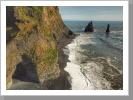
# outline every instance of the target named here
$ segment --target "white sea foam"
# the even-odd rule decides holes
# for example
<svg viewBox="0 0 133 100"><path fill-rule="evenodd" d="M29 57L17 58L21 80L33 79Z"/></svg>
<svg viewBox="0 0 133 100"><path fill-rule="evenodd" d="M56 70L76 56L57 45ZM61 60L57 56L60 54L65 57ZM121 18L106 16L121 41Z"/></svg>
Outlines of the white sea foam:
<svg viewBox="0 0 133 100"><path fill-rule="evenodd" d="M123 31L112 31L109 33L118 34L123 34Z"/></svg>
<svg viewBox="0 0 133 100"><path fill-rule="evenodd" d="M110 83L105 79L104 79L102 74L103 66L94 62L90 61L89 61L82 63L81 64L81 59L83 60L85 57L86 59L86 55L82 55L82 54L78 52L81 52L86 51L79 46L81 45L85 45L89 44L93 45L97 42L94 41L97 41L95 36L94 36L91 34L81 34L81 35L75 38L71 44L67 45L67 47L68 48L64 49L65 54L69 56L69 58L68 56L69 62L67 62L67 67L66 65L65 71L67 71L70 75L72 77L71 82L72 90L102 90L102 89L106 90L111 89L110 87ZM69 53L65 53L67 52L69 51Z"/></svg>
<svg viewBox="0 0 133 100"><path fill-rule="evenodd" d="M79 36L75 38L71 44L67 45L67 48L63 50L67 56L66 57L67 65L65 69L70 75L71 76L71 80L72 90L86 90L84 89L91 90L102 90L102 89L106 90L111 89L110 82L105 79L103 73L108 75L111 74L108 72L112 70L110 70L106 73L107 67L104 66L108 65L106 66L110 65L108 63L111 63L111 66L117 67L121 69L122 69L122 62L123 38L123 23L119 22L120 23L113 22L101 22L97 21L99 22L93 22L94 30L95 31L91 34L86 32L87 34L84 33L84 30L88 23L89 22L66 22L66 24L75 34L79 34ZM110 23L110 31L111 31L108 35L106 34L107 24L108 24ZM111 61L109 62L107 60L108 57ZM103 62L105 63L100 63Z"/></svg>

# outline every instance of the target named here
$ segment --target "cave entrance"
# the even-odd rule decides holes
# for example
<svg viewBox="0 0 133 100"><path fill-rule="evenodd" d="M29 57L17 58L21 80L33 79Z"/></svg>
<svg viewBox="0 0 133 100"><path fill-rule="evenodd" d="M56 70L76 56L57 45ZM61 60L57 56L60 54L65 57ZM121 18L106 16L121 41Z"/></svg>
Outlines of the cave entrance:
<svg viewBox="0 0 133 100"><path fill-rule="evenodd" d="M29 79L28 78L26 74L26 70L22 63L20 62L16 67L16 69L12 77L13 79L17 79L21 81L25 81Z"/></svg>
<svg viewBox="0 0 133 100"><path fill-rule="evenodd" d="M32 82L39 83L36 71L35 68L36 70L35 66L36 67L33 63L31 59L32 58L27 57L29 56L24 55L20 56L22 57L22 62L18 63L16 67L16 70L15 70L13 75L12 76L13 79L15 79L26 82Z"/></svg>

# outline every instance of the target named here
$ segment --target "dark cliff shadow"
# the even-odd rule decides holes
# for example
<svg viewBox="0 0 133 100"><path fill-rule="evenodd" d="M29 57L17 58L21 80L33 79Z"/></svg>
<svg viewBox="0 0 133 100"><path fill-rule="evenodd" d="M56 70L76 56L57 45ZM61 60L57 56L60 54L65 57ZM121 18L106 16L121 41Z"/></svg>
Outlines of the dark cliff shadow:
<svg viewBox="0 0 133 100"><path fill-rule="evenodd" d="M67 62L67 61L70 62L66 59L68 59L66 55L64 54L63 47L64 49L66 45L70 43L71 43L72 39L77 36L73 34L72 31L69 31L69 35L64 35L64 37L61 37L59 40L59 42L57 46L58 54L58 62L60 70L60 75L57 80L52 83L55 84L56 84L56 88L54 89L59 90L71 90L71 84L68 79L68 77L70 77L69 73L64 70L65 66L66 68ZM56 42L58 42L57 40Z"/></svg>
<svg viewBox="0 0 133 100"><path fill-rule="evenodd" d="M14 15L15 11L14 13L14 6L6 6L6 44L7 44L15 38L20 30L19 29L17 25L14 23L18 22Z"/></svg>
<svg viewBox="0 0 133 100"><path fill-rule="evenodd" d="M9 27L11 26L6 26L6 44L7 44L14 39L17 35L17 34L19 31L18 27L14 25L15 26Z"/></svg>
<svg viewBox="0 0 133 100"><path fill-rule="evenodd" d="M37 73L35 69L36 69L36 65L32 62L31 58L30 58L26 55L22 55L22 62L18 63L16 67L16 69L12 77L12 78L17 79L21 81L28 82L32 82L39 83L39 81Z"/></svg>

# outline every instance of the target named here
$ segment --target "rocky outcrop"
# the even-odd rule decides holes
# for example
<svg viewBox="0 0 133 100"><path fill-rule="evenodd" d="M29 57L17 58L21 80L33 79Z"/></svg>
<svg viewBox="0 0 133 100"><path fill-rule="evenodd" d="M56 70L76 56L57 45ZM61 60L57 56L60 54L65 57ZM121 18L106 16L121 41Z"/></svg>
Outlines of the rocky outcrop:
<svg viewBox="0 0 133 100"><path fill-rule="evenodd" d="M94 31L92 21L86 26L85 31L86 32L93 32Z"/></svg>
<svg viewBox="0 0 133 100"><path fill-rule="evenodd" d="M11 86L12 82L12 76L16 68L16 65L20 62L22 61L21 54L20 56L19 50L18 50L16 45L14 45L14 41L11 41L8 45L7 43L6 50L6 56L7 54L6 61L6 87L9 88Z"/></svg>
<svg viewBox="0 0 133 100"><path fill-rule="evenodd" d="M64 38L68 38L68 39L73 37L73 33L69 30L63 22L59 13L59 11L58 7L54 6L49 6L45 7L39 6L18 6L12 7L14 6L10 7L7 7L6 10L7 18L6 16L7 24L6 22L7 28L6 27L7 31L6 35L7 35L6 41L7 39L6 50L6 83L7 89L11 86L12 82L12 77L15 78L22 80L26 78L25 82L26 81L30 81L42 83L48 80L50 80L57 79L60 75L60 69L58 56L59 56L57 48L57 41L59 41Z"/></svg>
<svg viewBox="0 0 133 100"><path fill-rule="evenodd" d="M110 32L109 27L110 29L110 25L108 23L106 31L108 34Z"/></svg>

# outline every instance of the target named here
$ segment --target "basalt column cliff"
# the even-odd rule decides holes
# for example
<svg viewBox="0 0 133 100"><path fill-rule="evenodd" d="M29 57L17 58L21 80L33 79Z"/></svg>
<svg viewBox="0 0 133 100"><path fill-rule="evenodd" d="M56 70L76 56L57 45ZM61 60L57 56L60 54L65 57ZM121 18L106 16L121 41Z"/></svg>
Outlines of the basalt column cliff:
<svg viewBox="0 0 133 100"><path fill-rule="evenodd" d="M25 81L32 81L42 83L48 80L55 79L57 79L60 75L61 71L60 69L58 56L59 56L57 47L60 41L60 39L65 38L69 38L73 37L73 33L66 27L61 18L58 7L54 6L49 6L45 7L39 6L18 6L12 7L14 6L8 6L6 9L6 43L6 83L7 89L11 86L12 82L12 78L17 78L21 80L26 77Z"/></svg>

